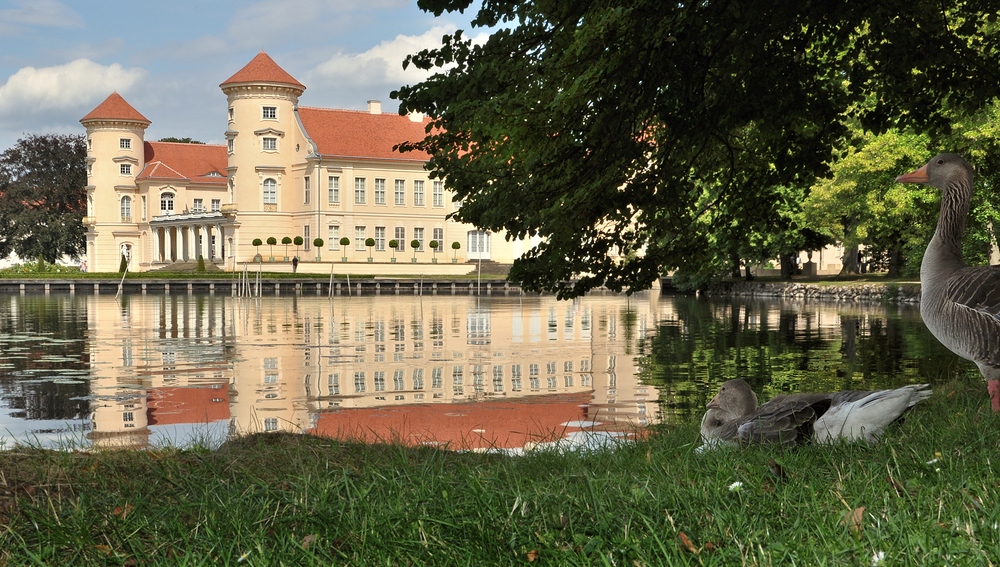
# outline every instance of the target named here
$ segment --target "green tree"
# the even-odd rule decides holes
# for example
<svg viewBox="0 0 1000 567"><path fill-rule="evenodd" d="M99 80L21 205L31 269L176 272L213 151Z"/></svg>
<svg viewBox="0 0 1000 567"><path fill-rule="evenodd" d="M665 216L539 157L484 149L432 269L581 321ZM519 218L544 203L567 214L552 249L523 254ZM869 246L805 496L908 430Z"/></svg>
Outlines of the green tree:
<svg viewBox="0 0 1000 567"><path fill-rule="evenodd" d="M267 245L268 243L269 249L270 261L273 261L273 246L277 244L277 240L276 237L268 237L266 240Z"/></svg>
<svg viewBox="0 0 1000 567"><path fill-rule="evenodd" d="M664 270L695 267L720 256L720 249L733 256L755 228L742 225L747 216L781 216L773 204L777 187L802 192L818 177L825 176L835 148L847 131L843 118L853 113L864 128L912 127L933 132L945 132L950 118L944 101L970 111L994 97L1000 69L996 37L987 35L996 12L994 0L959 0L945 11L935 0L891 0L887 3L707 0L700 2L585 0L576 2L496 0L483 3L472 24L496 29L485 42L472 43L461 30L443 38L442 46L409 56L403 64L436 71L426 81L391 93L400 101L400 112L419 111L431 116L427 138L399 145L399 149L428 151L432 177L442 178L462 203L454 218L515 238L540 237L540 243L515 262L509 276L529 289L557 291L564 298L603 284L614 290L647 288ZM472 0L419 0L419 7L436 14L468 9ZM724 233L691 231L706 222L706 215L723 217L728 223ZM572 288L559 283L577 277Z"/></svg>
<svg viewBox="0 0 1000 567"><path fill-rule="evenodd" d="M192 144L203 144L205 143L188 137L179 138L175 137L166 137L161 139L157 141L164 142L170 142Z"/></svg>
<svg viewBox="0 0 1000 567"><path fill-rule="evenodd" d="M0 154L0 257L5 257L12 252L23 258L41 257L51 264L61 255L80 256L85 250L85 228L82 221L86 211L86 149L84 135L29 135L18 140L14 146Z"/></svg>
<svg viewBox="0 0 1000 567"><path fill-rule="evenodd" d="M299 248L304 242L304 240L302 236L298 236L294 237L293 242L296 247L296 258L299 254Z"/></svg>
<svg viewBox="0 0 1000 567"><path fill-rule="evenodd" d="M922 185L896 183L895 177L921 165L929 158L928 137L905 131L890 130L882 134L856 131L854 142L831 167L832 177L821 180L813 186L803 205L808 224L828 231L844 245L843 273L858 273L857 255L860 244L864 244L867 261L888 267L890 276L915 275L919 270L920 259L936 223L935 191Z"/></svg>
<svg viewBox="0 0 1000 567"><path fill-rule="evenodd" d="M285 236L286 237L282 237L281 242L285 247L284 258L287 262L288 258L288 254L287 251L288 245L292 243L292 241L291 237Z"/></svg>

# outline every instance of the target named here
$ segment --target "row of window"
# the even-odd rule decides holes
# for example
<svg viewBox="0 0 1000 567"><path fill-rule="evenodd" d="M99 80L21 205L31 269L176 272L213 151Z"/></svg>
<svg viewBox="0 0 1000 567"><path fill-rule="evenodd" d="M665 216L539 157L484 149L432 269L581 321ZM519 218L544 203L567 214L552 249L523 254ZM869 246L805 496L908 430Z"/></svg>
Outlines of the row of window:
<svg viewBox="0 0 1000 567"><path fill-rule="evenodd" d="M405 227L395 227L392 238L399 243L399 249L411 250L410 241L415 240L420 243L416 251L421 252L425 250L425 229L421 227L413 227L412 238L407 240ZM387 227L376 226L373 233L374 247L375 251L385 251L387 244ZM368 226L355 226L354 243L356 251L364 251L368 248L365 243L368 238ZM329 225L328 230L328 244L330 250L340 250L341 230L340 225ZM440 244L439 250L443 250L444 228L432 228L432 239Z"/></svg>
<svg viewBox="0 0 1000 567"><path fill-rule="evenodd" d="M174 213L175 194L169 192L165 192L160 194L160 215L169 215ZM132 222L132 197L128 196L122 196L120 204L122 222ZM206 212L203 198L194 198L191 213L201 213ZM210 212L221 212L221 199L210 199ZM145 218L145 198L143 198L143 218Z"/></svg>
<svg viewBox="0 0 1000 567"><path fill-rule="evenodd" d="M452 374L452 386L454 395L463 395L466 383L461 367L454 367ZM356 371L353 375L353 393L358 394L368 391L369 384L365 371ZM376 392L387 391L387 377L385 371L373 371L371 384ZM444 388L444 369L440 367L432 368L430 388L435 390ZM328 374L327 386L329 395L341 395L340 373ZM425 390L424 369L412 369L411 390ZM396 369L392 376L392 390L397 391L406 390L404 369ZM493 392L503 392L506 388L504 376L495 372L492 378ZM511 376L509 386L512 391L521 391L523 387L522 377L519 373ZM484 391L484 373L473 374L472 386L478 392ZM541 378L537 375L530 375L529 380L529 389L536 390L543 388ZM545 381L545 387L552 389L559 388L557 376L548 376ZM573 388L576 376L564 375L563 380L563 388ZM580 376L580 384L584 387L590 387L592 383L592 376L585 374Z"/></svg>
<svg viewBox="0 0 1000 567"><path fill-rule="evenodd" d="M277 106L261 106L261 116L262 120L277 120ZM234 121L234 108L230 107L228 110L228 117L229 121Z"/></svg>

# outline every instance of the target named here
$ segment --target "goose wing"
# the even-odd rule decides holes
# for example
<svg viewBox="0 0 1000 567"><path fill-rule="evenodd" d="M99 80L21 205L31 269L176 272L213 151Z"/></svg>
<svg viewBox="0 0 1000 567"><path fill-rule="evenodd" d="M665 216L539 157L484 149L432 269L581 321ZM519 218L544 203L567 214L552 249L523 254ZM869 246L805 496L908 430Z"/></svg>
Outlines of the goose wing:
<svg viewBox="0 0 1000 567"><path fill-rule="evenodd" d="M962 349L977 362L996 368L1000 367L1000 266L989 266L962 269L949 279L945 291L946 299L956 307L955 316L951 324L958 348Z"/></svg>
<svg viewBox="0 0 1000 567"><path fill-rule="evenodd" d="M812 435L812 425L825 409L815 407L816 400L804 395L778 397L760 406L756 412L738 425L736 435L740 443L745 445L750 444L776 443L785 445L802 443Z"/></svg>

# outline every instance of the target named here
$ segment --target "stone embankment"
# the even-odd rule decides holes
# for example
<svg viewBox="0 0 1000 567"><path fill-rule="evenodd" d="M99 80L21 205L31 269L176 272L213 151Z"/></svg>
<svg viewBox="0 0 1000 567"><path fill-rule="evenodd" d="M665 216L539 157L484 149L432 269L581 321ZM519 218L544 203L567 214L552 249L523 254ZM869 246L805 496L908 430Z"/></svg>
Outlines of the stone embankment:
<svg viewBox="0 0 1000 567"><path fill-rule="evenodd" d="M818 284L787 282L782 283L766 282L740 282L723 282L715 285L706 290L706 295L715 296L758 297L850 302L885 302L917 304L920 300L920 284L874 283L841 285L831 284Z"/></svg>

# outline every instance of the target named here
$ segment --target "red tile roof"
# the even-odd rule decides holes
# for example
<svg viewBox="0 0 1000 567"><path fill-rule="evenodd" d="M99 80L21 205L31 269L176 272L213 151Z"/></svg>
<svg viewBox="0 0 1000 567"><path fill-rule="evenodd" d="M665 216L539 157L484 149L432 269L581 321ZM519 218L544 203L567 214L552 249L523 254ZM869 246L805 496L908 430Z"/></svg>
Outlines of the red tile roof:
<svg viewBox="0 0 1000 567"><path fill-rule="evenodd" d="M414 123L409 117L396 114L374 114L364 111L345 110L299 107L298 112L307 133L316 144L321 155L328 156L417 161L429 161L429 154L419 151L401 153L392 149L394 145L404 142L417 142L426 136L425 127L429 119Z"/></svg>
<svg viewBox="0 0 1000 567"><path fill-rule="evenodd" d="M150 121L146 118L133 107L117 92L113 92L100 104L79 121L83 123L94 120L109 120L109 119L141 122L149 125Z"/></svg>
<svg viewBox="0 0 1000 567"><path fill-rule="evenodd" d="M228 154L226 146L216 145L176 143L172 142L144 142L144 157L146 164L137 179L188 179L195 183L224 185L227 181Z"/></svg>
<svg viewBox="0 0 1000 567"><path fill-rule="evenodd" d="M265 52L261 51L258 55L253 58L249 63L220 85L220 88L230 84L247 83L274 83L292 85L305 91L306 87L275 63Z"/></svg>

